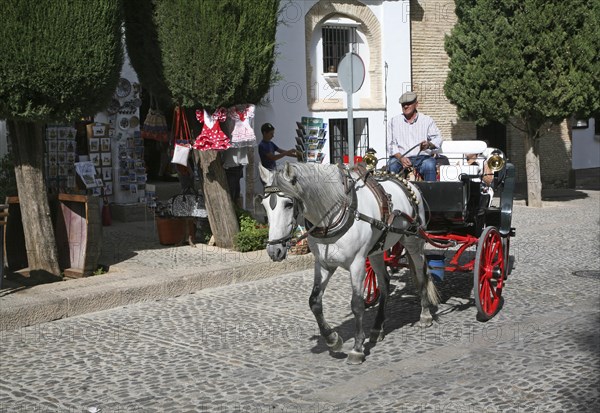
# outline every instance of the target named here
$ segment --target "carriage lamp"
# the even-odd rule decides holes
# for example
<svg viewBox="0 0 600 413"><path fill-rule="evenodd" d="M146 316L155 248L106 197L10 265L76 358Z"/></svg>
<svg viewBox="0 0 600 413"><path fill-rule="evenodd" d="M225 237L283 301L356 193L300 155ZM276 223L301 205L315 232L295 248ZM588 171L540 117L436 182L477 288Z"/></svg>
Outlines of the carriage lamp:
<svg viewBox="0 0 600 413"><path fill-rule="evenodd" d="M488 166L492 172L497 172L503 169L505 165L505 161L501 151L497 150L494 150L491 154L491 155L487 161Z"/></svg>
<svg viewBox="0 0 600 413"><path fill-rule="evenodd" d="M378 159L375 154L377 154L375 150L371 148L368 148L365 155L363 158L364 163L365 162L367 170L371 171L375 169L377 165L378 161Z"/></svg>

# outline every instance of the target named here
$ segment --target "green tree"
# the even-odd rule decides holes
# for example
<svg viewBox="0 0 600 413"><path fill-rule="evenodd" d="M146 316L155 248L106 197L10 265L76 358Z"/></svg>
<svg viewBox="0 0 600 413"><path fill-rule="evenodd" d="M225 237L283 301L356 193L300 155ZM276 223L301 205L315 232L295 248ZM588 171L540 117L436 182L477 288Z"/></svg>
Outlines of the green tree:
<svg viewBox="0 0 600 413"><path fill-rule="evenodd" d="M36 1L4 0L0 9L0 117L7 119L10 136L30 272L42 271L56 275L60 273L57 250L43 175L44 127L47 122L71 122L96 113L107 106L116 87L122 65L121 24L122 20L120 3L113 0L70 1L66 0L40 0Z"/></svg>
<svg viewBox="0 0 600 413"><path fill-rule="evenodd" d="M155 1L143 0L128 0L123 3L123 7L125 23L127 52L132 65L145 91L150 93L157 101L160 107L170 107L172 103L171 95L165 80L163 63L156 25L154 21L155 7Z"/></svg>
<svg viewBox="0 0 600 413"><path fill-rule="evenodd" d="M450 101L456 105L460 117L476 121L479 126L492 121L508 122L523 133L526 153L527 197L529 206L541 206L541 178L539 156L539 141L550 124L558 123L575 114L586 116L599 111L600 105L600 1L574 0L567 3L553 0L456 0L457 23L446 40L445 46L450 59L449 66L450 70L445 86L445 92Z"/></svg>
<svg viewBox="0 0 600 413"><path fill-rule="evenodd" d="M258 104L272 84L275 55L275 35L277 24L279 0L173 0L154 0L153 20L156 31L164 80L174 103L187 109L187 113L193 113L195 109L206 109L210 114L218 108L247 103ZM199 152L204 181L204 190L211 228L218 246L232 248L235 235L239 229L232 201L229 195L226 177L219 155L216 151ZM132 54L132 63L135 68L142 66L146 57L138 58ZM162 76L155 67L146 78L157 79ZM126 3L126 7L134 9L139 0ZM129 18L125 23L129 34ZM189 124L198 124L194 121Z"/></svg>

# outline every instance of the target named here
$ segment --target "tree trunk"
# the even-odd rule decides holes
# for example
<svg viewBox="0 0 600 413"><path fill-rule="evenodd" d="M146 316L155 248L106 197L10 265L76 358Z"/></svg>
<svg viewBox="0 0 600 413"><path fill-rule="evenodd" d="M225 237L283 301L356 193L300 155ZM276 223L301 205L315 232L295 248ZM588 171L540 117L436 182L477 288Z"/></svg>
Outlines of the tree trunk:
<svg viewBox="0 0 600 413"><path fill-rule="evenodd" d="M218 151L200 151L200 161L203 177L203 185L207 211L212 233L217 247L233 249L233 243L234 237L239 231L239 226L231 198L224 169L221 164Z"/></svg>
<svg viewBox="0 0 600 413"><path fill-rule="evenodd" d="M48 199L47 188L45 184L43 173L44 163L44 147L43 124L29 122L9 121L8 124L15 164L15 172L29 269L31 276L43 276L49 274L60 276L60 270L58 262L58 253Z"/></svg>
<svg viewBox="0 0 600 413"><path fill-rule="evenodd" d="M248 163L246 166L245 182L246 188L246 209L254 213L256 212L254 208L255 180L255 156L254 149L252 146L248 151Z"/></svg>
<svg viewBox="0 0 600 413"><path fill-rule="evenodd" d="M525 158L526 163L527 185L527 205L533 207L542 207L542 198L541 194L542 190L538 144L538 139L535 139L535 133L531 132L531 127L529 132L525 135L525 149L526 153Z"/></svg>

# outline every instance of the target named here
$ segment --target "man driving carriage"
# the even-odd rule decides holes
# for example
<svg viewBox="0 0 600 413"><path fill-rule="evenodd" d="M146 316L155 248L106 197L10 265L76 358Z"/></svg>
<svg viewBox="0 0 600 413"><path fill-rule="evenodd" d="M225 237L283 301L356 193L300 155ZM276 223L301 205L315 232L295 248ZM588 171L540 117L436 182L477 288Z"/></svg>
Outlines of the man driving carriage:
<svg viewBox="0 0 600 413"><path fill-rule="evenodd" d="M437 176L435 156L442 143L442 137L440 131L431 117L419 112L417 94L413 92L406 92L400 97L399 102L402 107L402 114L393 117L388 124L388 135L390 139L388 150L389 157L388 170L393 173L398 173L403 170L413 167L427 181L435 181Z"/></svg>

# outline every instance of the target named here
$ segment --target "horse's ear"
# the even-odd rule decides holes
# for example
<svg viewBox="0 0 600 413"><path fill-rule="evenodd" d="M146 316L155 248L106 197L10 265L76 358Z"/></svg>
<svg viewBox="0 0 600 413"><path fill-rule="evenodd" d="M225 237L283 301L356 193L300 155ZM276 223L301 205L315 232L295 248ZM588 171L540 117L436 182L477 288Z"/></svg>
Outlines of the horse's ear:
<svg viewBox="0 0 600 413"><path fill-rule="evenodd" d="M284 179L285 179L293 184L296 182L296 172L291 163L286 161L283 170L283 175Z"/></svg>
<svg viewBox="0 0 600 413"><path fill-rule="evenodd" d="M274 176L274 172L266 168L261 164L259 164L259 173L262 180L265 184L267 186L271 186L273 182Z"/></svg>

